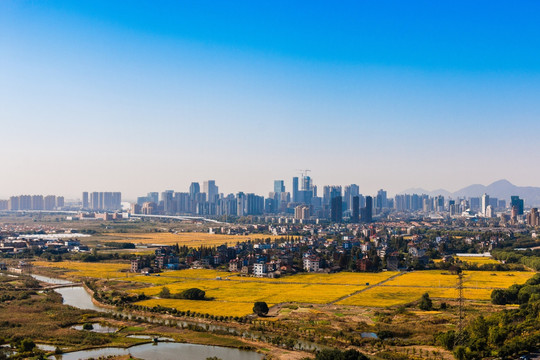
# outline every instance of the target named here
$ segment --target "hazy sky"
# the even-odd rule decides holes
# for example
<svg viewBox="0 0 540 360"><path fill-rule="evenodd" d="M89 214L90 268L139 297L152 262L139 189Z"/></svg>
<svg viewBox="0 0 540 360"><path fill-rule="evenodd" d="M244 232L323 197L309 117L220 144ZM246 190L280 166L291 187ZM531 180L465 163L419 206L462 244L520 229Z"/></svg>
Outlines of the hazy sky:
<svg viewBox="0 0 540 360"><path fill-rule="evenodd" d="M358 183L363 194L370 194L382 187L393 193L412 187L443 188L453 191L472 183L488 184L503 177L518 185L540 186L540 3L536 1L507 2L497 1L261 1L54 1L1 0L0 5L0 196L23 193L56 194L79 198L81 191L122 191L125 198L167 189L186 192L190 182L214 178L223 193L243 191L265 194L272 189L274 179L286 179L287 190L298 169L310 169L316 185Z"/></svg>

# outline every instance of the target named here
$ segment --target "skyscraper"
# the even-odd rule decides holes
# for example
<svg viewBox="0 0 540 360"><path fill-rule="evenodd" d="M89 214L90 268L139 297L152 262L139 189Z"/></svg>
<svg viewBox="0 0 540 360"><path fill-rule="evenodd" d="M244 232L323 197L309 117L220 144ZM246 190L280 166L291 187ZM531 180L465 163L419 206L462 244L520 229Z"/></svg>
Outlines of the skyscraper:
<svg viewBox="0 0 540 360"><path fill-rule="evenodd" d="M380 189L377 194L376 201L376 206L379 210L387 207L387 192L382 189Z"/></svg>
<svg viewBox="0 0 540 360"><path fill-rule="evenodd" d="M341 223L342 221L343 216L342 203L342 196L340 195L341 196L336 196L331 199L331 218L332 222Z"/></svg>
<svg viewBox="0 0 540 360"><path fill-rule="evenodd" d="M524 213L524 200L519 198L519 196L511 196L511 205L512 209L514 206L517 210L517 215L523 215Z"/></svg>
<svg viewBox="0 0 540 360"><path fill-rule="evenodd" d="M490 204L490 199L488 194L484 193L481 198L481 211L484 216L487 216L487 208Z"/></svg>
<svg viewBox="0 0 540 360"><path fill-rule="evenodd" d="M284 192L285 192L285 188L284 181L282 180L274 180L274 192L280 194Z"/></svg>
<svg viewBox="0 0 540 360"><path fill-rule="evenodd" d="M296 202L300 201L298 199L298 189L299 191L298 184L298 177L293 177L292 182L292 197L293 197L292 201L296 203Z"/></svg>
<svg viewBox="0 0 540 360"><path fill-rule="evenodd" d="M355 184L352 184L344 187L344 202L345 200L347 210L353 210L353 197L359 195L359 186Z"/></svg>
<svg viewBox="0 0 540 360"><path fill-rule="evenodd" d="M364 222L368 223L372 222L373 202L373 200L371 196L366 196L365 199L366 206L362 209L362 222Z"/></svg>
<svg viewBox="0 0 540 360"><path fill-rule="evenodd" d="M356 223L359 222L359 216L360 204L360 200L359 196L353 196L352 199L352 222Z"/></svg>
<svg viewBox="0 0 540 360"><path fill-rule="evenodd" d="M209 181L204 181L203 186L203 192L207 194L207 199L209 203L215 203L217 199L216 198L218 194L218 186L215 185L215 180L207 180Z"/></svg>
<svg viewBox="0 0 540 360"><path fill-rule="evenodd" d="M161 193L161 199L163 202L163 209L164 213L170 215L175 213L176 211L174 204L175 205L173 200L174 192L173 190L167 190Z"/></svg>
<svg viewBox="0 0 540 360"><path fill-rule="evenodd" d="M82 195L82 208L84 209L88 209L89 207L89 201L88 192L83 192Z"/></svg>
<svg viewBox="0 0 540 360"><path fill-rule="evenodd" d="M200 186L198 182L192 182L189 189L189 193L191 198L195 198L196 194L200 193Z"/></svg>

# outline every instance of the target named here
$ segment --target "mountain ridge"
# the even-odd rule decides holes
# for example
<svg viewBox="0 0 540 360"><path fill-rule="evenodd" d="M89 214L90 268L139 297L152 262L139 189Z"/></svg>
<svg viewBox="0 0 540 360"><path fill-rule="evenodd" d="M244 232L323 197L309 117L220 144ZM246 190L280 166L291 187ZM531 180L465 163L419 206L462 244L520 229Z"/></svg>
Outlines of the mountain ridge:
<svg viewBox="0 0 540 360"><path fill-rule="evenodd" d="M446 197L456 198L461 197L480 197L485 193L492 197L495 197L504 200L509 201L511 196L517 195L524 200L527 206L536 206L540 205L540 187L526 186L518 186L505 179L500 179L488 185L476 184L472 184L453 192L443 189L439 189L431 191L420 188L414 188L406 189L398 194L425 194L431 196L435 196L442 195Z"/></svg>

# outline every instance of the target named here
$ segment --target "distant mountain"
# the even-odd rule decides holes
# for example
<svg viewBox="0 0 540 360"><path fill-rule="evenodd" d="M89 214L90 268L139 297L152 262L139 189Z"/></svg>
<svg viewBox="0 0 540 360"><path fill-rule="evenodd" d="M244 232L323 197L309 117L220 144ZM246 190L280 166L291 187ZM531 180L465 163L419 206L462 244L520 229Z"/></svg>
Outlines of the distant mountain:
<svg viewBox="0 0 540 360"><path fill-rule="evenodd" d="M431 196L442 195L446 197L458 198L459 197L480 197L485 193L492 197L506 200L508 202L511 196L516 195L525 200L526 205L531 206L540 206L540 187L523 187L515 185L504 179L503 180L499 180L487 186L479 184L474 184L461 189L452 193L446 190L442 189L431 191L419 188L413 188L405 190L400 194L426 194Z"/></svg>

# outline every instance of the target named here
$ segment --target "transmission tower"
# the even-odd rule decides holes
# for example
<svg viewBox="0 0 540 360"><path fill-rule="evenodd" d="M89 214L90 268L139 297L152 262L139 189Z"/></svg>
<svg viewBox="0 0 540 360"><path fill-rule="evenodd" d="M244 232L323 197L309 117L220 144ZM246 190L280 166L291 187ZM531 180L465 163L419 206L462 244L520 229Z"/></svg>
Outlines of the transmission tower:
<svg viewBox="0 0 540 360"><path fill-rule="evenodd" d="M458 330L455 341L456 345L462 344L463 338L464 316L464 305L463 282L463 273L459 271L457 287L458 295L459 317L458 322Z"/></svg>

